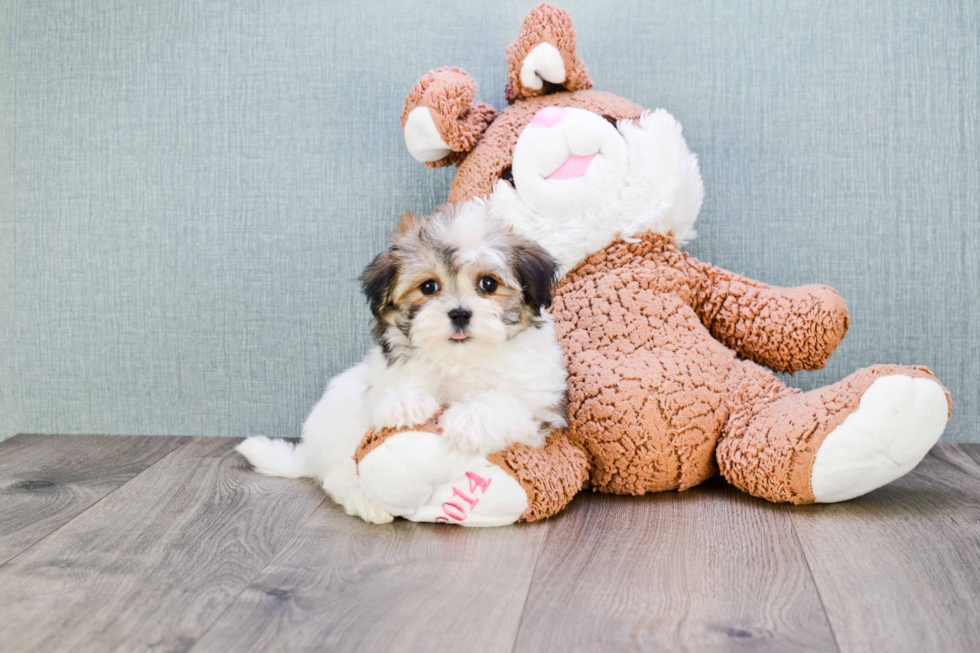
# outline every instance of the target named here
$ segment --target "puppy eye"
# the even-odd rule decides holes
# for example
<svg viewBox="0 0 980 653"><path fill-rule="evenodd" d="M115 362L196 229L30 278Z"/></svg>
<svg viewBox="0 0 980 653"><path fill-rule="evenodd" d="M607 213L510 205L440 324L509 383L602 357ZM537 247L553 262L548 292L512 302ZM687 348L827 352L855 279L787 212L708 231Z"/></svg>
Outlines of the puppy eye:
<svg viewBox="0 0 980 653"><path fill-rule="evenodd" d="M515 186L513 174L512 167L509 166L503 170L500 176L500 179L508 182L511 186Z"/></svg>
<svg viewBox="0 0 980 653"><path fill-rule="evenodd" d="M422 283L419 288L423 295L432 295L439 290L439 285L437 281L431 279Z"/></svg>
<svg viewBox="0 0 980 653"><path fill-rule="evenodd" d="M490 294L494 293L498 287L498 283L497 280L490 276L485 276L479 279L479 289L485 293Z"/></svg>

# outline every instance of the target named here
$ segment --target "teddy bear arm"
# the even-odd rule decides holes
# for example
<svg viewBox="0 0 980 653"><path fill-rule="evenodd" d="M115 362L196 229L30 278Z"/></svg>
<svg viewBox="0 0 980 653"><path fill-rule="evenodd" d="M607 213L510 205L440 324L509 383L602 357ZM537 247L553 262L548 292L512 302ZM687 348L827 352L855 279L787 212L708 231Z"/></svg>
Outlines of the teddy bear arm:
<svg viewBox="0 0 980 653"><path fill-rule="evenodd" d="M793 288L774 287L719 268L691 260L697 279L694 308L712 336L745 358L779 372L822 369L846 333L850 323L846 304L833 289L822 285L810 285Z"/></svg>

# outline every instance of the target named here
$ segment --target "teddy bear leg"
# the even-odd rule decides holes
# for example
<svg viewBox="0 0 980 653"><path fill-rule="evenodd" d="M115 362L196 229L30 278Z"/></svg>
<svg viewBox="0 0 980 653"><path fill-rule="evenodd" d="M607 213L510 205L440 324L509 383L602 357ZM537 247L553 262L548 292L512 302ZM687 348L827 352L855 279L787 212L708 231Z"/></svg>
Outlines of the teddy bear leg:
<svg viewBox="0 0 980 653"><path fill-rule="evenodd" d="M570 442L566 429L552 433L544 447L534 448L521 444L516 444L501 452L490 454L489 459L516 478L525 490L528 498L528 506L520 521L535 521L549 517L561 511L585 485L589 478L590 465L584 452Z"/></svg>
<svg viewBox="0 0 980 653"><path fill-rule="evenodd" d="M447 523L468 526L498 526L544 518L558 512L582 486L585 478L585 456L563 437L552 438L546 447L539 449L516 445L487 457L457 450L445 443L434 420L424 425L398 430L386 430L369 433L355 455L362 489L369 498L395 515L412 521Z"/></svg>
<svg viewBox="0 0 980 653"><path fill-rule="evenodd" d="M860 496L894 480L912 470L941 436L949 415L949 395L927 368L885 365L861 369L838 383L804 393L786 388L768 369L743 361L743 373L735 385L730 415L717 449L719 468L728 481L750 494L773 501L802 504L837 502Z"/></svg>

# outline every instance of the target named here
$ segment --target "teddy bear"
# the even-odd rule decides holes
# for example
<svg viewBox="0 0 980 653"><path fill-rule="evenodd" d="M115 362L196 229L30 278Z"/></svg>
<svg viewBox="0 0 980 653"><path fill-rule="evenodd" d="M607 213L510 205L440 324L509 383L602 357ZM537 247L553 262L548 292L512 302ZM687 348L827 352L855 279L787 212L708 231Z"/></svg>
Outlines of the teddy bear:
<svg viewBox="0 0 980 653"><path fill-rule="evenodd" d="M822 369L849 329L846 303L826 285L779 288L700 262L680 249L692 237L704 194L697 158L689 151L678 122L664 110L648 111L626 99L595 90L576 49L576 34L566 11L543 3L527 14L513 43L506 49L508 107L499 112L475 99L476 83L459 68L444 68L425 74L408 95L400 120L410 155L429 167L459 166L447 200L487 202L492 213L544 247L562 265L563 278L554 287L551 311L568 370L568 428L553 432L542 449L519 445L485 456L453 449L440 438L437 417L416 426L368 432L355 455L361 487L370 498L393 514L409 520L492 527L555 516L581 490L632 495L690 488L717 474L742 491L769 501L799 504L838 502L860 496L909 472L941 436L952 409L949 393L925 366L880 365L862 369L834 384L804 392L788 386L773 373Z"/></svg>

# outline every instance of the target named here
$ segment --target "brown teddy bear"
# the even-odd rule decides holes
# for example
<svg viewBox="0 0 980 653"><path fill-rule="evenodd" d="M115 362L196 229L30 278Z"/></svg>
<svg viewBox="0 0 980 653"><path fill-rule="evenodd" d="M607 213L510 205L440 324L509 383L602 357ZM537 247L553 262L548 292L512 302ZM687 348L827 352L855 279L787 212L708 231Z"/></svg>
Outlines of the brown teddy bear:
<svg viewBox="0 0 980 653"><path fill-rule="evenodd" d="M805 393L787 386L772 373L821 369L849 328L845 302L828 286L773 287L698 261L678 249L690 237L704 195L700 172L675 120L664 111L649 112L624 98L596 91L576 51L575 33L566 11L544 3L529 13L505 55L508 65L507 108L500 112L474 100L476 83L458 68L445 68L425 74L408 96L401 118L407 147L413 156L429 166L459 165L448 201L484 201L519 233L537 241L562 264L566 275L554 289L552 312L568 366L568 429L554 433L542 450L518 445L486 457L452 450L439 436L435 420L408 429L368 433L355 455L362 488L376 503L407 520L494 526L555 515L580 489L622 494L689 489L717 473L745 492L775 502L808 503L846 501L883 485L910 471L941 436L951 408L948 393L927 368L886 365L863 369L835 384Z"/></svg>

